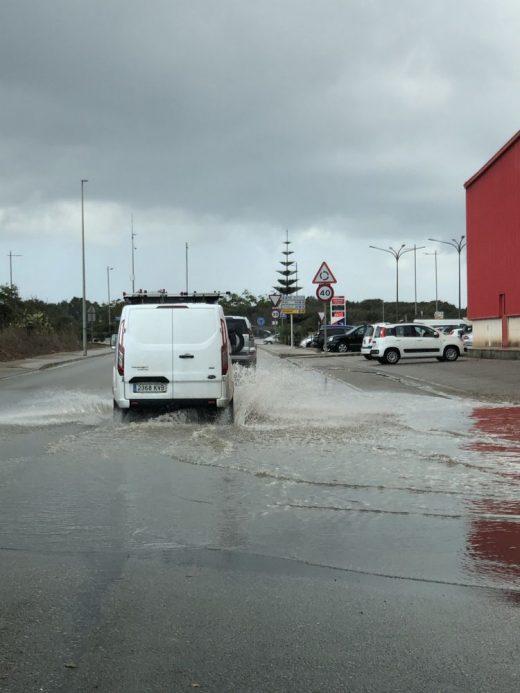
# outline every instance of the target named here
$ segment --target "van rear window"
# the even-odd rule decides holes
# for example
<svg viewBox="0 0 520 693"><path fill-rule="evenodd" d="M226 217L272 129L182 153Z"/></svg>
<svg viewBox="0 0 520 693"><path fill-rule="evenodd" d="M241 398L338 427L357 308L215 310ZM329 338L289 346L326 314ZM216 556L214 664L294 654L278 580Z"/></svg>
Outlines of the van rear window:
<svg viewBox="0 0 520 693"><path fill-rule="evenodd" d="M207 341L220 331L220 324L217 318L217 313L213 310L192 309L180 310L158 310L152 308L148 310L134 310L129 314L126 331L129 337L137 342L145 345L172 344L199 344Z"/></svg>
<svg viewBox="0 0 520 693"><path fill-rule="evenodd" d="M129 337L139 343L144 344L171 344L172 340L172 321L171 312L165 311L157 311L153 309L135 310L129 312L126 325L126 332Z"/></svg>
<svg viewBox="0 0 520 693"><path fill-rule="evenodd" d="M175 344L199 344L207 341L218 333L220 336L220 323L217 313L213 310L191 309L183 311L173 311L173 339Z"/></svg>

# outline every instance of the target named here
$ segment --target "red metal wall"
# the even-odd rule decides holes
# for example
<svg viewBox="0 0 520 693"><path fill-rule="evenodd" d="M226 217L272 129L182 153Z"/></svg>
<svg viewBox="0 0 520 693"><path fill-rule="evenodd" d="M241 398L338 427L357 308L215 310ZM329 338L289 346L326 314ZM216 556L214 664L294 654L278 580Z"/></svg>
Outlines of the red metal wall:
<svg viewBox="0 0 520 693"><path fill-rule="evenodd" d="M468 317L472 319L500 317L500 294L505 294L505 314L509 316L520 316L520 138L516 138L508 148L480 174L466 184L467 269L468 285Z"/></svg>

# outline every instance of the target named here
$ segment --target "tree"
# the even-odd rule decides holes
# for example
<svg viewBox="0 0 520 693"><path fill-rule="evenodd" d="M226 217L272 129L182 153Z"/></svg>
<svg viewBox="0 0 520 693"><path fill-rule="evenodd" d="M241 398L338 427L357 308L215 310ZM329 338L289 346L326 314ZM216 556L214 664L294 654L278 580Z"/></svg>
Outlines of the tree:
<svg viewBox="0 0 520 693"><path fill-rule="evenodd" d="M276 271L282 276L278 280L278 285L274 286L274 290L283 295L290 295L299 291L301 287L297 286L297 272L295 268L295 261L290 259L290 256L294 253L288 248L291 244L288 239L288 230L286 233L286 240L283 244L287 247L281 254L286 257L280 263L284 269Z"/></svg>
<svg viewBox="0 0 520 693"><path fill-rule="evenodd" d="M6 284L7 285L0 285L0 329L7 327L12 324L21 313L23 303L18 294L18 289L15 285L11 286Z"/></svg>

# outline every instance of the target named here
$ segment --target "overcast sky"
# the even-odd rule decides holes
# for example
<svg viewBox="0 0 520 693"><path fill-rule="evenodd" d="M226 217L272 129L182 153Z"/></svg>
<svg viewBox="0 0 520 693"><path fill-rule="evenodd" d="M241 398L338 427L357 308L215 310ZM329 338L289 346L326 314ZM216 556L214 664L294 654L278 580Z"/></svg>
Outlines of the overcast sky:
<svg viewBox="0 0 520 693"><path fill-rule="evenodd" d="M213 0L0 0L0 285L10 283L10 251L13 276L22 296L54 301L81 296L81 181L84 177L87 298L106 302L108 266L112 298L131 289L131 215L135 226L135 288L185 290L185 246L188 242L189 289L270 294L276 281L287 229L304 294L314 294L312 279L322 260L328 262L337 279L336 292L354 300L377 297L395 300L395 260L369 246L428 246L417 252L417 299L435 299L434 257L423 254L438 249L439 299L457 302L457 251L428 242L428 237L451 239L465 234L465 182L519 129L520 2L511 0ZM413 251L400 262L400 298L414 300Z"/></svg>

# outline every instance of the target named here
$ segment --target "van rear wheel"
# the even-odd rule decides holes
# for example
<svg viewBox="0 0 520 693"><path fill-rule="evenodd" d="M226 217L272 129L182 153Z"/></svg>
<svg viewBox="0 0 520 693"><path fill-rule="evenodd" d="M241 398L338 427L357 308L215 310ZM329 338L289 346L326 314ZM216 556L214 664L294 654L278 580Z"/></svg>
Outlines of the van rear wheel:
<svg viewBox="0 0 520 693"><path fill-rule="evenodd" d="M119 407L115 401L113 401L113 419L115 423L123 423L128 417L129 409L123 409Z"/></svg>
<svg viewBox="0 0 520 693"><path fill-rule="evenodd" d="M227 425L232 425L234 422L234 402L232 399L230 403L227 407L218 409L217 412L217 420L220 424Z"/></svg>

